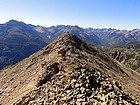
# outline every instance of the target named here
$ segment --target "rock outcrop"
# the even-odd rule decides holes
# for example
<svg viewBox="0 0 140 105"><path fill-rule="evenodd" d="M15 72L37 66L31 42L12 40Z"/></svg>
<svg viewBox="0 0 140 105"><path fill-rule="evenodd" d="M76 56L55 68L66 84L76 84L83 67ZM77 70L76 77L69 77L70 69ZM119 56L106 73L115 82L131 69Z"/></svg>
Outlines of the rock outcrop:
<svg viewBox="0 0 140 105"><path fill-rule="evenodd" d="M119 48L112 48L107 50L107 53L112 57L126 66L138 72L140 72L140 50L138 49L133 49L121 48L117 47Z"/></svg>
<svg viewBox="0 0 140 105"><path fill-rule="evenodd" d="M3 105L12 105L10 104L19 105L74 105L92 105L97 104L110 105L114 104L115 105L138 105L140 98L140 83L139 85L140 74L139 74L132 70L127 68L123 65L118 62L107 55L106 53L92 45L81 40L76 36L70 33L65 33L52 43L42 49L38 52L11 67L4 70L0 73L0 103Z"/></svg>

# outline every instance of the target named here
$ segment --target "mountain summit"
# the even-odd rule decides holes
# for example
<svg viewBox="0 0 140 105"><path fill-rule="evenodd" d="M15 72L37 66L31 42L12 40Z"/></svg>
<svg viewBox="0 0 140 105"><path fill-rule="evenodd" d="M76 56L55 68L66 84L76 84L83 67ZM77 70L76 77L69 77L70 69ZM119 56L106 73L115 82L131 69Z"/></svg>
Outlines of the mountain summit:
<svg viewBox="0 0 140 105"><path fill-rule="evenodd" d="M140 101L140 83L139 85L140 74L139 74L132 70L127 68L123 65L119 63L115 60L109 57L106 53L92 45L83 41L76 36L69 32L66 32L61 36L50 44L22 61L8 68L7 68L0 72L0 103L3 105L12 105L10 104L19 105L36 105L34 104L44 105L48 104L55 105L61 105L66 104L66 105L70 104L71 105L75 104L80 105L80 104L85 105L93 105L94 103L99 104L123 104L128 105L126 104L138 105L136 100ZM132 93L131 95L128 93Z"/></svg>

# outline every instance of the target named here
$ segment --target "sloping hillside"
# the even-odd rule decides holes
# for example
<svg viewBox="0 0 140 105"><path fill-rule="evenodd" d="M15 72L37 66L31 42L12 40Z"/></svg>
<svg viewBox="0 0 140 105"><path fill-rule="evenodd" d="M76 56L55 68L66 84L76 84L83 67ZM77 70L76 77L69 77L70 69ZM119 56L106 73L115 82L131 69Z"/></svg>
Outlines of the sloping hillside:
<svg viewBox="0 0 140 105"><path fill-rule="evenodd" d="M42 105L49 104L54 104L58 105L69 104L94 104L92 103L101 104L112 104L139 105L135 100L140 101L140 81L139 83L140 78L140 74L135 72L121 64L107 55L106 53L92 45L83 41L76 36L70 33L66 33L53 42L36 53L35 53L22 61L8 68L7 68L0 72L0 103L3 105L10 105L14 103L14 105L25 105L44 104Z"/></svg>

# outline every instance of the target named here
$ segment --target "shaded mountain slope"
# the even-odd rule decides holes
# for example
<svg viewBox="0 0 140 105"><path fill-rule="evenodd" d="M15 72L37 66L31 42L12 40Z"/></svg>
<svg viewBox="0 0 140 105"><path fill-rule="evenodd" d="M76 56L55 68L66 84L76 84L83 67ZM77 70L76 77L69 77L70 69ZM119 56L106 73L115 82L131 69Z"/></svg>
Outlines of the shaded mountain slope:
<svg viewBox="0 0 140 105"><path fill-rule="evenodd" d="M36 32L33 28L26 24L22 22L18 22L14 20L12 20L4 24L1 24L0 27L0 69L9 65L15 64L16 63L27 57L38 50L46 45L48 45L47 44L43 38L42 38L40 33Z"/></svg>
<svg viewBox="0 0 140 105"><path fill-rule="evenodd" d="M139 74L132 70L127 68L123 65L114 60L101 50L92 45L81 40L76 36L70 33L66 33L60 37L56 40L47 46L20 62L8 68L7 68L0 72L0 103L3 105L10 105L14 103L14 105L22 105L29 104L27 105L41 104L45 105L46 104L54 104L58 105L69 104L74 104L74 103L78 104L82 103L83 105L96 103L101 104L126 104L139 105L135 102L140 100L140 84L139 82L140 78L140 74ZM133 93L130 95L128 94Z"/></svg>

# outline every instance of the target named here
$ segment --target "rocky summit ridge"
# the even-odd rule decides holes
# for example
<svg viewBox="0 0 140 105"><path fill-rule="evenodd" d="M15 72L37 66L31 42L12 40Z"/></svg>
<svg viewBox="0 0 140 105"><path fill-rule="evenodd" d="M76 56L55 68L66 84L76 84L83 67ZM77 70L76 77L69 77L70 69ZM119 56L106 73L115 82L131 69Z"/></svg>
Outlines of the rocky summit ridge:
<svg viewBox="0 0 140 105"><path fill-rule="evenodd" d="M140 74L126 67L107 55L106 53L92 45L83 41L76 36L68 32L61 36L50 44L22 61L0 72L0 104L5 105L65 105L95 105L93 104L102 105L139 105L140 95L139 90L140 92L140 85L139 81L140 77Z"/></svg>

